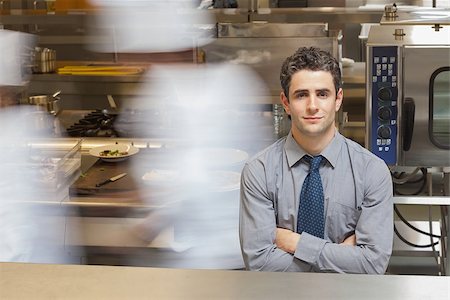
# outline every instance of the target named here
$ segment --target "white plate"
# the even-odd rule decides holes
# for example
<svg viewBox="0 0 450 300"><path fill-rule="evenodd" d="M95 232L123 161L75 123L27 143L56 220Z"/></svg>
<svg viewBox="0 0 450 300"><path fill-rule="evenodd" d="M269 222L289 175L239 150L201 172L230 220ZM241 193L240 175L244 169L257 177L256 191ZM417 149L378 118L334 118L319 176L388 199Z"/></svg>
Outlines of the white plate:
<svg viewBox="0 0 450 300"><path fill-rule="evenodd" d="M123 144L109 144L111 145L106 145L98 147L93 148L89 150L89 154L96 157L100 158L104 161L109 162L117 162L122 161L133 155L137 154L139 152L139 148L137 148L131 145ZM118 150L119 153L123 153L126 152L126 154L120 154L116 155L112 156L105 156L100 154L107 150L108 150L112 152Z"/></svg>

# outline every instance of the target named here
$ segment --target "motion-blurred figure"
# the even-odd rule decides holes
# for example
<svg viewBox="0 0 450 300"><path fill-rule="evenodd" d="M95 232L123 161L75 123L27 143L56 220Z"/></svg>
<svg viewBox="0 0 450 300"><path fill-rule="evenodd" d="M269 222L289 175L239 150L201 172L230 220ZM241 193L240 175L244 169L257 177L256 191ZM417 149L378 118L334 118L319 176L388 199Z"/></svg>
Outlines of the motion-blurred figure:
<svg viewBox="0 0 450 300"><path fill-rule="evenodd" d="M51 125L50 115L40 113L32 106L23 106L19 105L21 94L28 80L29 61L34 42L34 37L22 33L4 30L0 30L0 148L2 152L0 160L0 261L48 263L57 263L68 262L67 257L64 252L64 215L57 209L60 205L51 205L57 196L49 187L48 183L52 181L54 163L50 157L44 157L30 146L32 141L38 138L46 138L50 136L49 132L37 127L35 121Z"/></svg>
<svg viewBox="0 0 450 300"><path fill-rule="evenodd" d="M243 264L239 249L238 232L238 214L240 171L255 141L266 138L261 120L248 118L241 110L241 106L265 93L265 87L252 71L241 66L225 64L221 65L160 65L152 67L147 76L147 82L138 94L147 95L135 99L122 108L125 113L118 117L117 124L119 131L122 126L141 135L146 131L165 140L170 140L163 149L154 150L154 155L142 156L137 160L133 160L135 171L145 184L152 187L155 193L162 189L166 192L165 199L168 204L165 208L153 212L137 228L139 236L150 241L165 228L173 226L174 232L173 250L181 252L171 259L164 262L165 266L197 268L242 268ZM129 117L133 114L141 120L149 120L145 123L130 123ZM155 200L142 195L149 206ZM223 82L222 78L227 78L227 84Z"/></svg>
<svg viewBox="0 0 450 300"><path fill-rule="evenodd" d="M251 70L235 64L197 64L194 54L191 64L152 64L144 76L145 82L135 94L140 95L123 102L115 125L118 131L133 132L135 136L144 136L163 141L162 148L141 150L139 160L132 160L134 177L140 178L149 189L141 195L142 201L156 208L136 226L131 227L132 232L149 243L168 228L172 231L167 251L150 264L163 267L212 268L243 268L243 263L239 247L238 230L238 209L240 171L254 142L266 134L271 136L272 130L264 132L264 123L259 119L252 119L249 112L242 111L243 106L254 104L257 99L268 94L265 86ZM95 0L101 9L99 19L91 26L106 33L111 42L95 48L99 51L114 53L136 53L177 52L191 50L195 54L198 47L213 41L215 21L209 11L198 9L199 1L187 0L165 1L117 1Z"/></svg>
<svg viewBox="0 0 450 300"><path fill-rule="evenodd" d="M196 1L190 0L129 0L125 1L119 0L91 0L96 5L101 9L91 27L95 34L101 34L105 43L94 43L92 49L100 52L121 53L148 53L181 51L203 45L211 41L211 37L205 37L203 27L216 23L207 11L197 9Z"/></svg>

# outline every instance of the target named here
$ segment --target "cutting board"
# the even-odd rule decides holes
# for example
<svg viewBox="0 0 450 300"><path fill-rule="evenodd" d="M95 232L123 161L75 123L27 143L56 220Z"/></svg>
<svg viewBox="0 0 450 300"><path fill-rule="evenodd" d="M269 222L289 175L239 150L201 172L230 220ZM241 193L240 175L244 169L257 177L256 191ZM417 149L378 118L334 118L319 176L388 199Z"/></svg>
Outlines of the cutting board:
<svg viewBox="0 0 450 300"><path fill-rule="evenodd" d="M116 162L105 162L99 158L87 172L83 174L69 187L69 195L95 195L105 193L113 193L129 191L134 191L142 188L142 186L140 178L134 178L139 175L131 168L135 166L131 161L139 157L135 156L124 161ZM114 182L108 183L100 187L96 187L97 184L122 173L127 173L126 176Z"/></svg>
<svg viewBox="0 0 450 300"><path fill-rule="evenodd" d="M69 187L69 193L70 197L78 202L82 202L86 201L92 204L100 204L100 212L97 208L90 207L89 212L85 211L83 213L106 214L111 215L110 204L114 203L121 207L125 204L129 205L144 205L147 207L159 208L172 206L180 203L179 199L180 191L176 188L176 183L164 186L147 185L141 177L147 172L153 168L157 168L161 162L165 162L168 157L162 157L160 153L153 151L140 151L139 153L130 157L126 160L118 162L106 162L100 159L96 161L87 170L83 170L83 174ZM127 173L126 176L114 182L110 182L100 187L96 187L97 184L121 173ZM120 207L118 211L114 210L114 214L120 215L122 210Z"/></svg>

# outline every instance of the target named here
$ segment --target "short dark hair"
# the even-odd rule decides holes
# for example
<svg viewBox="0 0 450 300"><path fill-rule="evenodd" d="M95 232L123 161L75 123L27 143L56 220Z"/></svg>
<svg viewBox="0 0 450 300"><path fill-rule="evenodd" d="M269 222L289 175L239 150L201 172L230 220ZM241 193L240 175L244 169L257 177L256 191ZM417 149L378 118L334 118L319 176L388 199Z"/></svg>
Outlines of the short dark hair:
<svg viewBox="0 0 450 300"><path fill-rule="evenodd" d="M333 78L336 94L342 86L341 76L341 72L338 61L328 52L315 47L301 47L294 54L286 58L282 65L280 75L280 80L283 91L286 97L289 98L289 91L292 75L301 70L322 71L326 71L330 72Z"/></svg>

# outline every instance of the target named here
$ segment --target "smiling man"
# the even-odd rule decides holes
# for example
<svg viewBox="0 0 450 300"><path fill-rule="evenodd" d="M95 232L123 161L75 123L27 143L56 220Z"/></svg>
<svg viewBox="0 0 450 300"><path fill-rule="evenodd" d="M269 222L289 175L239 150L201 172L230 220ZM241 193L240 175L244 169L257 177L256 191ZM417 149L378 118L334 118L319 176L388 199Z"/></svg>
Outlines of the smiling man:
<svg viewBox="0 0 450 300"><path fill-rule="evenodd" d="M282 64L280 78L282 89L280 99L292 122L290 133L250 159L243 168L241 184L240 227L241 250L248 270L359 273L385 273L392 250L393 226L392 183L389 170L383 161L356 143L342 136L335 128L335 115L343 102L343 94L339 64L329 53L316 48L300 48Z"/></svg>

